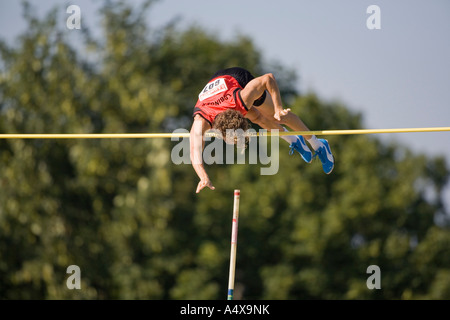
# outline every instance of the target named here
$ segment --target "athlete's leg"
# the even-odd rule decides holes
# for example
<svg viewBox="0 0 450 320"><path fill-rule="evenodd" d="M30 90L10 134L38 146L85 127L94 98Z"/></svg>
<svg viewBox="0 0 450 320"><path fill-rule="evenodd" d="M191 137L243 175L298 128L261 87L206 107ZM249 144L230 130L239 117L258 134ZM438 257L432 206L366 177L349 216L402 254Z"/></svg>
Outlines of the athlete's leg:
<svg viewBox="0 0 450 320"><path fill-rule="evenodd" d="M245 117L249 119L251 122L256 124L263 128L270 131L275 129L281 131L288 131L272 117L267 117L262 114L257 108L251 108ZM289 143L293 143L298 139L294 136L281 136L281 138L282 138Z"/></svg>
<svg viewBox="0 0 450 320"><path fill-rule="evenodd" d="M308 127L304 123L297 115L290 111L286 115L281 117L280 124L284 124L290 128L295 131L310 131ZM270 93L266 92L267 95L263 103L259 106L254 106L254 108L257 108L265 117L269 118L273 118L274 114L274 105ZM303 135L304 138L308 140L313 137L310 135Z"/></svg>
<svg viewBox="0 0 450 320"><path fill-rule="evenodd" d="M249 106L252 105L249 109L258 108L258 111L266 118L271 119L275 119L277 123L286 125L295 131L310 131L309 129L298 116L290 111L290 109L280 109L282 103L278 88L272 74L267 74L263 76L250 81L247 86L245 86L243 90L238 92L239 96L244 104ZM291 155L293 150L297 150L306 162L310 162L312 153L306 145L304 139L306 138L321 160L324 171L328 174L334 169L334 158L329 147L327 139L319 139L314 135L307 135L298 136L297 142L291 144ZM270 94L271 92L276 99L275 104ZM277 108L274 107L276 103Z"/></svg>
<svg viewBox="0 0 450 320"><path fill-rule="evenodd" d="M245 117L246 118L248 118L251 122L256 124L263 128L263 129L270 130L276 129L282 131L284 130L284 127L274 119L265 116L260 112L258 108L250 108Z"/></svg>
<svg viewBox="0 0 450 320"><path fill-rule="evenodd" d="M334 167L334 158L332 154L327 140L323 139L319 139L314 135L304 135L299 137L300 139L295 143L291 144L291 154L294 149L298 151L302 157L307 162L311 162L310 152L304 141L305 138L316 152L320 159L325 173L330 174ZM297 115L290 111L286 114L282 115L279 122L274 119L274 108L273 102L269 94L267 92L267 97L261 105L252 107L251 109L258 109L263 116L275 120L276 123L284 124L295 131L310 131L309 129Z"/></svg>
<svg viewBox="0 0 450 320"><path fill-rule="evenodd" d="M260 126L265 129L270 130L276 129L280 131L289 131L281 125L273 117L267 117L262 114L257 108L250 108L246 116L250 121ZM282 139L289 143L290 151L291 155L295 150L300 153L305 162L310 163L313 157L312 153L306 144L303 137L299 136L294 136L291 135L287 136L281 136Z"/></svg>

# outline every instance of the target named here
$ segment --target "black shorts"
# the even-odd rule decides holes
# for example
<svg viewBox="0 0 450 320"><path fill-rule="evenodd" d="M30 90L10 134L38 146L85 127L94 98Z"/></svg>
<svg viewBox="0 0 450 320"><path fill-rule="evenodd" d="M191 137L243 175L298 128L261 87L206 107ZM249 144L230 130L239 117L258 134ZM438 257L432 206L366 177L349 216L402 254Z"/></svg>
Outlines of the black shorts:
<svg viewBox="0 0 450 320"><path fill-rule="evenodd" d="M224 75L229 75L236 79L238 82L240 86L244 88L249 82L255 78L248 70L238 67L231 67L233 68L229 68L221 70L215 73L211 78L211 79ZM263 104L265 100L266 96L266 91L264 91L264 92L261 96L261 97L254 101L253 105L257 107Z"/></svg>

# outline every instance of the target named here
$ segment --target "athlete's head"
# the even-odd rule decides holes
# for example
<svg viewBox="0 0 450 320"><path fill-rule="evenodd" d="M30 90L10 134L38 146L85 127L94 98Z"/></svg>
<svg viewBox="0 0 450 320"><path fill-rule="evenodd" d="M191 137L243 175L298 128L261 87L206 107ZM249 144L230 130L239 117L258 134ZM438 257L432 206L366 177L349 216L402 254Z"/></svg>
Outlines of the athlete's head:
<svg viewBox="0 0 450 320"><path fill-rule="evenodd" d="M212 125L212 128L219 131L223 138L225 142L232 144L236 144L238 140L239 133L244 134L249 128L249 122L245 119L241 113L235 110L231 109L227 109L226 111L220 113L216 116ZM244 139L247 143L248 138Z"/></svg>

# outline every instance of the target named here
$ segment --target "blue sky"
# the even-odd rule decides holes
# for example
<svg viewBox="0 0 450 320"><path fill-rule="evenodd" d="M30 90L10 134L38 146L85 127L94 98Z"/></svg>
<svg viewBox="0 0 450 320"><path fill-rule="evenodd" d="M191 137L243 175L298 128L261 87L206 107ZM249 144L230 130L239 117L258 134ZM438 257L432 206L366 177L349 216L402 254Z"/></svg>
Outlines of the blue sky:
<svg viewBox="0 0 450 320"><path fill-rule="evenodd" d="M209 29L222 39L229 40L238 34L250 36L267 61L278 61L284 66L294 69L299 76L298 88L304 93L314 90L322 99L341 101L351 109L362 113L365 128L450 127L450 1L446 0L339 0L286 0L268 1L246 0L209 1L205 0L159 0L149 12L148 21L151 26L160 26L176 17L180 18L180 27L195 23ZM380 134L381 139L400 141L415 151L433 155L445 155L450 166L450 132L442 133ZM25 27L21 15L20 1L10 0L0 0L0 37L12 41ZM81 7L82 25L89 26L94 32L98 26L96 19L99 1L77 0L69 1L47 0L29 0L40 15L55 5L65 8L72 3ZM371 5L378 5L381 10L381 30L370 30L365 26L368 15L365 10ZM68 15L61 9L61 18L64 24ZM445 196L450 205L450 187ZM129 3L142 3L138 0L130 0ZM310 128L317 131L323 128Z"/></svg>

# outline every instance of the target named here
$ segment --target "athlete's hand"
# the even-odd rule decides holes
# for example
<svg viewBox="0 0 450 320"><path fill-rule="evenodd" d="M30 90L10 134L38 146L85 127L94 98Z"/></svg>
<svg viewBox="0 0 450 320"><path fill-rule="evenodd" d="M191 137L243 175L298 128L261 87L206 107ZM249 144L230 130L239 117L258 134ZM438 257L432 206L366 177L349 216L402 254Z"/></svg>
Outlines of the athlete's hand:
<svg viewBox="0 0 450 320"><path fill-rule="evenodd" d="M212 190L215 190L215 188L212 184L209 178L205 179L202 179L198 184L197 188L196 193L199 193L203 188L208 187Z"/></svg>
<svg viewBox="0 0 450 320"><path fill-rule="evenodd" d="M274 118L278 121L282 120L281 119L281 115L282 116L288 115L287 114L290 110L290 108L286 109L279 109L275 110L274 114Z"/></svg>

